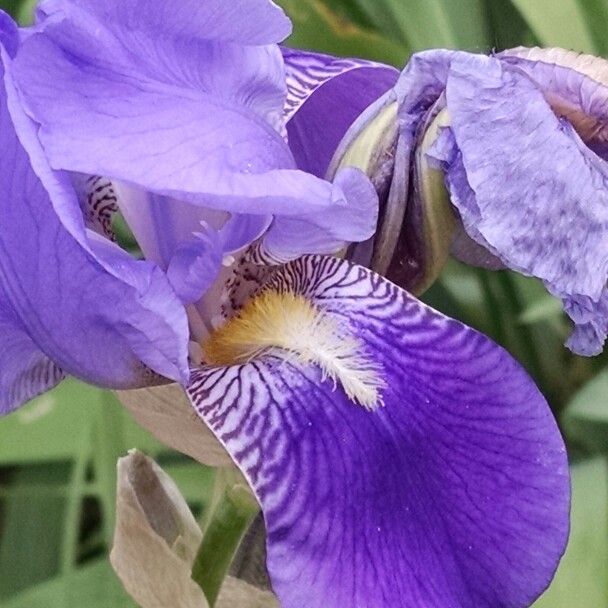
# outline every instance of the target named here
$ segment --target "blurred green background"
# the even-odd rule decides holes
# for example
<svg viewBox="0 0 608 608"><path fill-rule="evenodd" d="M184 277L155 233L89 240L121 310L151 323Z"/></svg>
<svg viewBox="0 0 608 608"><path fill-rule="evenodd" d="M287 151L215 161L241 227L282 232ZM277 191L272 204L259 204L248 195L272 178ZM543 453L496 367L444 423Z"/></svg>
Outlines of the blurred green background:
<svg viewBox="0 0 608 608"><path fill-rule="evenodd" d="M163 447L133 423L112 394L70 380L0 422L0 605L6 608L113 608L133 605L110 570L106 557L112 534L116 458L136 446L154 457L173 476L197 514L203 516L213 479L212 472ZM451 262L423 300L489 335L504 346L528 369L550 402L567 439L573 475L572 535L568 551L548 592L534 605L538 608L608 608L608 369L608 353L590 360L571 355L562 345L570 330L559 304L538 282L506 272L488 273ZM279 0L294 22L294 33L287 44L336 54L366 57L402 67L412 52L426 48L447 47L484 52L520 45L558 46L608 57L608 0ZM0 6L23 24L29 24L35 3L30 0L0 0Z"/></svg>

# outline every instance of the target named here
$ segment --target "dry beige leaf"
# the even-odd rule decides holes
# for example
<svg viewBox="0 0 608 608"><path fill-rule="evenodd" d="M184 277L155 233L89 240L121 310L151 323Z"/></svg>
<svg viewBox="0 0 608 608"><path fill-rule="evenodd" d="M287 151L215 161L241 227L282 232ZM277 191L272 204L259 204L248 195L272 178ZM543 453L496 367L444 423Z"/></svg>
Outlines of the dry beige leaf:
<svg viewBox="0 0 608 608"><path fill-rule="evenodd" d="M172 480L149 458L136 450L118 461L118 477L116 526L110 560L114 569L127 591L139 605L145 608L207 608L208 604L201 589L190 577L191 567L202 538L202 533L183 498Z"/></svg>
<svg viewBox="0 0 608 608"><path fill-rule="evenodd" d="M118 466L117 509L114 542L110 557L112 565L127 591L142 608L209 608L202 590L190 577L193 563L202 538L201 530L175 484L153 460L133 449L126 457L119 459ZM279 608L278 602L272 593L258 589L238 579L227 577L221 589L216 608Z"/></svg>
<svg viewBox="0 0 608 608"><path fill-rule="evenodd" d="M125 391L116 391L117 396L139 425L147 430L163 443L168 446L190 456L205 465L222 467L235 466L232 460L221 444L195 413L183 389L178 384L165 385Z"/></svg>

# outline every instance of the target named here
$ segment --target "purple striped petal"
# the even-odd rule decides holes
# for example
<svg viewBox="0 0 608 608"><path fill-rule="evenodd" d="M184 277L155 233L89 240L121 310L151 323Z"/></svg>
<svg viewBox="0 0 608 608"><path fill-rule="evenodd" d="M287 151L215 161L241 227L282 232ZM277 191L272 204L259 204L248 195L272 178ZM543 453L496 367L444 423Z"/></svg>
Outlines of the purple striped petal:
<svg viewBox="0 0 608 608"><path fill-rule="evenodd" d="M36 127L23 112L11 78L10 63L4 50L0 49L3 63L0 96L0 138L3 152L0 156L0 207L3 220L0 224L0 287L15 318L15 326L26 335L38 349L64 371L91 383L106 387L128 388L147 385L155 373L182 382L187 376L187 347L188 331L185 313L163 273L152 263L135 261L110 241L85 228L80 207L68 175L52 172L38 141ZM24 341L16 342L15 348L23 348Z"/></svg>
<svg viewBox="0 0 608 608"><path fill-rule="evenodd" d="M506 352L474 331L431 310L389 282L367 270L335 258L305 257L283 267L266 287L271 290L301 294L335 323L340 333L359 341L358 353L368 357L382 370L381 405L370 411L348 399L343 390L314 365L298 363L296 356L272 350L246 364L195 370L188 392L197 412L219 437L254 489L263 509L268 533L268 567L275 592L284 608L342 608L346 606L452 606L462 608L527 607L548 585L565 545L568 530L569 486L565 448L547 404L529 378Z"/></svg>
<svg viewBox="0 0 608 608"><path fill-rule="evenodd" d="M334 152L350 125L362 111L394 85L399 74L395 68L366 60L334 57L314 52L282 48L285 64L288 92L285 113L289 143L298 167L320 177L324 177Z"/></svg>
<svg viewBox="0 0 608 608"><path fill-rule="evenodd" d="M0 415L4 415L26 402L44 392L51 389L63 379L64 375L61 369L52 361L42 353L21 326L16 316L10 311L4 298L0 296L0 334L2 338L0 342Z"/></svg>
<svg viewBox="0 0 608 608"><path fill-rule="evenodd" d="M79 200L86 227L111 240L116 240L112 223L114 215L119 211L116 192L112 183L109 179L98 176L89 176L75 173L71 176L73 185Z"/></svg>

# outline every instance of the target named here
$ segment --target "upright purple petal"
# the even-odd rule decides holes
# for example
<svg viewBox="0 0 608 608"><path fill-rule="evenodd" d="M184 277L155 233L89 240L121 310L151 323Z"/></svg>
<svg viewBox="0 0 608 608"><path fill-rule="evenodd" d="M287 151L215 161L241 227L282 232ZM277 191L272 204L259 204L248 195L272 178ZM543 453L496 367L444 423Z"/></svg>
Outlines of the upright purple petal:
<svg viewBox="0 0 608 608"><path fill-rule="evenodd" d="M44 0L38 9L41 16L51 16L60 11L72 16L79 10L93 14L101 21L130 30L157 32L163 36L200 37L213 40L251 45L260 45L277 43L283 40L291 33L291 22L280 7L270 0L232 0L228 3L223 0L181 0L170 4L162 0Z"/></svg>
<svg viewBox="0 0 608 608"><path fill-rule="evenodd" d="M267 289L304 295L319 312L335 322L339 333L359 341L357 353L369 358L382 372L381 403L371 411L348 399L339 381L336 386L317 365L298 362L297 353L286 354L276 349L238 366L202 368L194 372L188 392L197 412L219 437L252 485L263 508L268 534L268 567L275 592L284 608L341 608L345 606L404 607L512 608L528 606L550 582L565 545L568 532L569 486L565 447L547 404L529 378L506 352L474 331L431 310L380 276L336 258L305 257L285 266L267 285Z"/></svg>
<svg viewBox="0 0 608 608"><path fill-rule="evenodd" d="M299 168L324 178L334 152L349 127L361 112L396 83L399 72L393 67L361 59L339 58L314 52L283 48L288 91L285 113L289 143Z"/></svg>
<svg viewBox="0 0 608 608"><path fill-rule="evenodd" d="M187 343L188 333L185 313L163 273L153 264L133 260L109 241L85 229L80 208L68 175L55 173L50 169L36 136L36 127L23 112L11 79L9 59L1 48L3 65L0 101L0 136L3 151L0 157L0 288L14 314L16 327L26 334L34 345L65 372L101 386L129 388L148 384L155 373L183 383L187 372Z"/></svg>
<svg viewBox="0 0 608 608"><path fill-rule="evenodd" d="M187 23L183 27L184 36L177 36L174 23L171 36L163 37L164 26L145 25L126 30L117 18L105 23L89 3L52 2L44 7L47 13L37 31L27 38L16 61L16 72L28 110L40 125L40 137L53 167L93 175L103 175L150 192L233 215L282 216L301 219L310 231L317 231L319 242L337 220L333 208L338 202L340 224L347 224L354 214L366 213L359 223L367 224L366 235L372 232L376 214L376 197L361 175L349 180L348 190L366 195L362 201L352 201L341 188L296 169L296 163L282 135L284 128L283 110L286 92L283 61L277 46L248 46L209 39L191 32ZM248 229L240 232L251 234L268 219L247 219ZM291 247L298 255L308 251L304 238ZM186 20L186 12L179 3L175 19ZM338 234L327 253L334 251L342 236ZM353 232L355 236L361 231L355 226Z"/></svg>

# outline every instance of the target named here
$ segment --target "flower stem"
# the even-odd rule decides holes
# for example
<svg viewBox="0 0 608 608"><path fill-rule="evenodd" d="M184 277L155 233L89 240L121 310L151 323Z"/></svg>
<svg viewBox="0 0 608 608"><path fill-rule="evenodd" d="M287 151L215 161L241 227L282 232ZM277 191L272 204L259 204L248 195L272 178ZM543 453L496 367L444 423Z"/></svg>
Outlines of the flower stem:
<svg viewBox="0 0 608 608"><path fill-rule="evenodd" d="M218 471L217 475L226 475L227 477L223 492L210 518L192 568L191 578L202 588L211 608L214 606L226 574L242 538L260 508L243 481L235 477L235 472Z"/></svg>
<svg viewBox="0 0 608 608"><path fill-rule="evenodd" d="M498 280L504 294L506 303L513 323L518 325L517 330L517 335L524 364L530 373L542 388L544 385L544 374L539 351L529 326L523 325L519 323L519 319L524 309L518 291L511 274L507 271L498 273Z"/></svg>

